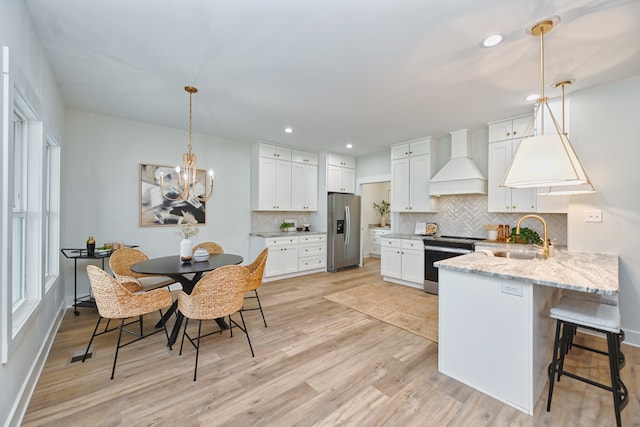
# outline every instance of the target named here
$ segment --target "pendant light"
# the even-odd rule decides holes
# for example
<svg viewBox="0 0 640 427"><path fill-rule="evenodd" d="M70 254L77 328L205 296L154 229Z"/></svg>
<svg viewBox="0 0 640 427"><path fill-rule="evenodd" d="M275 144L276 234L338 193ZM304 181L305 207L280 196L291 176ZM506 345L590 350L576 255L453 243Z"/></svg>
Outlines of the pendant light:
<svg viewBox="0 0 640 427"><path fill-rule="evenodd" d="M500 185L515 188L523 188L542 187L559 185L568 186L591 184L569 140L568 136L562 133L556 120L548 105L548 99L544 94L544 35L550 31L559 20L548 19L535 24L530 30L531 35L540 37L540 73L541 95L536 104L534 115L509 165ZM556 133L544 134L544 120L545 108L555 127ZM535 136L531 131L535 126L537 116L540 116L542 125Z"/></svg>
<svg viewBox="0 0 640 427"><path fill-rule="evenodd" d="M592 183L589 182L585 184L575 185L563 185L548 187L544 187L538 188L537 195L548 196L556 196L560 195L564 196L568 195L587 194L594 193L595 189ZM562 91L562 134L567 135L565 124L565 86L570 85L575 81L573 80L565 80L554 84L555 89L556 88L560 87Z"/></svg>
<svg viewBox="0 0 640 427"><path fill-rule="evenodd" d="M200 183L197 179L198 172L196 155L192 152L192 95L198 91L194 86L185 86L185 91L189 93L189 137L188 150L183 156L183 168L177 165L175 169L176 183L165 193L164 174L161 172L160 183L160 191L164 198L173 201L181 200L188 201L192 203L203 202L209 200L213 194L214 180L214 174L212 169L209 170L207 178L204 182Z"/></svg>

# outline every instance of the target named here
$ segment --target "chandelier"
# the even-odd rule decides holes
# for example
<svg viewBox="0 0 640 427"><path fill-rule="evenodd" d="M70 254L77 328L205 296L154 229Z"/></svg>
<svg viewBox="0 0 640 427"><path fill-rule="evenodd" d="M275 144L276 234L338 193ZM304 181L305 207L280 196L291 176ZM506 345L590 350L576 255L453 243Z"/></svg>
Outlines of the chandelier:
<svg viewBox="0 0 640 427"><path fill-rule="evenodd" d="M190 201L196 200L202 202L209 200L213 194L214 180L214 172L210 168L206 178L203 183L198 181L197 161L196 156L192 151L192 95L197 92L197 88L190 86L185 86L185 91L189 93L189 137L188 150L183 156L183 167L176 166L175 170L176 182L172 185L168 191L165 191L164 173L161 173L160 180L160 190L163 197L169 200L175 201L179 200Z"/></svg>
<svg viewBox="0 0 640 427"><path fill-rule="evenodd" d="M560 130L558 123L548 105L548 99L544 94L544 34L548 33L559 20L549 19L539 22L529 29L531 35L540 37L540 70L541 96L537 101L534 115L516 151L500 185L515 188L547 187L552 186L575 186L577 190L582 186L591 184L589 179L572 146L567 134ZM557 132L544 135L544 121L545 107ZM536 136L533 131L538 115L542 124Z"/></svg>

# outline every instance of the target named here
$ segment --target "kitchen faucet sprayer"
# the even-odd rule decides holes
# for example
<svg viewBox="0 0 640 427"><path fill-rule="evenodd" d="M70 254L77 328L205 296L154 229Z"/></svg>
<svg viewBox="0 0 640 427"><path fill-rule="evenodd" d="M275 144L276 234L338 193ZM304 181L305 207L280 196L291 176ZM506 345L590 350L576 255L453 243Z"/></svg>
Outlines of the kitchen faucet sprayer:
<svg viewBox="0 0 640 427"><path fill-rule="evenodd" d="M530 218L539 220L542 223L544 235L543 240L543 248L545 257L549 257L548 229L547 223L541 216L533 214L529 214L520 218L517 223L516 230L516 236L519 236L521 223L526 219Z"/></svg>

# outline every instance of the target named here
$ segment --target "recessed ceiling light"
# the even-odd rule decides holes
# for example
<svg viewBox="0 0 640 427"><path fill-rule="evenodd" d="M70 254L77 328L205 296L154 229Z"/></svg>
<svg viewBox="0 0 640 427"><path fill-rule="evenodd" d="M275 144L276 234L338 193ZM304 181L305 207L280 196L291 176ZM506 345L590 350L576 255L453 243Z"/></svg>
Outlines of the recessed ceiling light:
<svg viewBox="0 0 640 427"><path fill-rule="evenodd" d="M285 133L289 133L289 134L293 132L293 129L290 127L286 127L284 130Z"/></svg>
<svg viewBox="0 0 640 427"><path fill-rule="evenodd" d="M496 46L502 42L503 41L505 37L501 34L494 34L487 37L481 42L481 46L487 48Z"/></svg>
<svg viewBox="0 0 640 427"><path fill-rule="evenodd" d="M350 149L354 146L352 144L348 143L347 145L346 143L346 148Z"/></svg>
<svg viewBox="0 0 640 427"><path fill-rule="evenodd" d="M540 98L540 95L538 94L530 94L524 99L529 102L536 101Z"/></svg>

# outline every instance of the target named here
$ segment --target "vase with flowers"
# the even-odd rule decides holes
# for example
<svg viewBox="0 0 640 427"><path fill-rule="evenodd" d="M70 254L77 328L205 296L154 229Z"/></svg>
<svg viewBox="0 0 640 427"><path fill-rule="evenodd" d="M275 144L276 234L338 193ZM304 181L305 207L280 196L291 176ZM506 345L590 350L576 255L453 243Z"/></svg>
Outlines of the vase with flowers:
<svg viewBox="0 0 640 427"><path fill-rule="evenodd" d="M386 222L387 216L390 212L390 203L384 200L382 200L379 204L374 202L373 205L374 208L378 213L380 217L380 224L381 228L386 226Z"/></svg>
<svg viewBox="0 0 640 427"><path fill-rule="evenodd" d="M186 262L190 262L192 258L193 254L193 242L190 238L197 236L199 229L196 224L189 222L180 224L179 228L177 233L182 239L180 243L180 257L181 261Z"/></svg>

